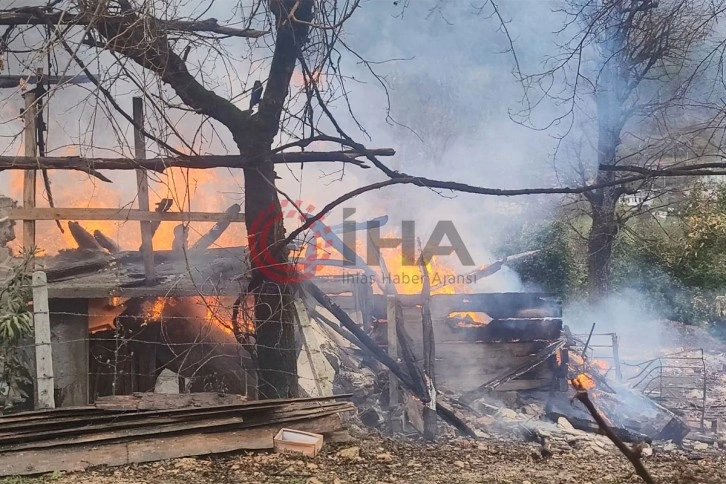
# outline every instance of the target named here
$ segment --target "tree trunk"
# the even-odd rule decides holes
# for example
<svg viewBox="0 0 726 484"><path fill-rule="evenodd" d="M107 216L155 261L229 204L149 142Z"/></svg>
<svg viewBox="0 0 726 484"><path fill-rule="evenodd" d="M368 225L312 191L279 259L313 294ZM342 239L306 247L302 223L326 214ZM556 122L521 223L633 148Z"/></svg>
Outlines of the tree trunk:
<svg viewBox="0 0 726 484"><path fill-rule="evenodd" d="M591 201L591 211L592 223L588 237L588 293L591 301L596 302L607 296L609 291L609 285L610 265L614 240L618 232L618 223L615 214L618 195L613 189L605 189L601 200Z"/></svg>
<svg viewBox="0 0 726 484"><path fill-rule="evenodd" d="M268 250L274 243L285 237L281 208L274 185L274 172L271 164L265 164L257 171L245 170L245 212L257 216L248 218L247 225L252 271L252 280L249 290L254 296L254 311L256 334L256 352L258 360L258 398L288 398L297 396L297 362L293 320L291 315L292 297L291 289L284 277L284 271L270 270L273 263L270 258L282 266L288 264L285 254L278 255Z"/></svg>
<svg viewBox="0 0 726 484"><path fill-rule="evenodd" d="M308 35L308 23L312 21L314 0L270 0L269 5L276 19L277 37L266 88L257 113L251 119L252 130L247 130L234 138L241 152L251 160L251 167L245 169L245 208L252 273L250 288L255 300L256 351L258 359L259 398L283 398L296 396L298 391L296 350L292 312L293 308L289 260L286 253L269 250L285 237L282 211L275 185L275 173L273 161L269 154L280 124L282 110L288 95L290 81L299 55Z"/></svg>
<svg viewBox="0 0 726 484"><path fill-rule="evenodd" d="M615 186L598 189L586 195L590 205L592 223L588 237L588 294L591 302L597 302L607 296L609 291L609 272L614 240L618 230L618 221L616 215L617 203L623 188ZM622 96L622 79L618 64L609 58L616 53L605 50L604 57L605 61L595 95L597 110L598 135L597 158L598 166L611 166L617 164L617 151L621 142L620 136L625 118L622 114L624 98ZM615 172L598 170L595 183L611 183L615 181ZM612 42L615 47L622 45L623 39L618 35Z"/></svg>

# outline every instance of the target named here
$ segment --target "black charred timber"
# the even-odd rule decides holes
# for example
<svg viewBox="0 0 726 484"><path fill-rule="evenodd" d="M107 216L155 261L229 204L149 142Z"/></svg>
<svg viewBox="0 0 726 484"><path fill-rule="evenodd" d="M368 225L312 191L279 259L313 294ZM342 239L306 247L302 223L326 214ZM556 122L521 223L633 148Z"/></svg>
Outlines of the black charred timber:
<svg viewBox="0 0 726 484"><path fill-rule="evenodd" d="M238 204L234 204L228 207L217 223L191 247L191 250L199 251L200 250L204 250L210 247L222 234L229 226L239 213L242 207Z"/></svg>
<svg viewBox="0 0 726 484"><path fill-rule="evenodd" d="M99 245L113 254L118 253L120 250L119 246L111 239L99 230L94 230L93 236L96 241Z"/></svg>
<svg viewBox="0 0 726 484"><path fill-rule="evenodd" d="M68 223L69 230L72 236L78 245L79 249L86 249L90 250L103 251L102 247L96 240L90 232L86 231L78 222L70 221Z"/></svg>
<svg viewBox="0 0 726 484"><path fill-rule="evenodd" d="M341 324L358 338L363 345L383 364L395 375L406 388L415 393L415 385L409 375L379 346L336 304L311 281L305 281L300 284L302 289L310 295L322 306L332 313ZM437 402L436 407L436 412L444 420L469 437L477 438L476 433L450 410ZM428 403L422 395L416 394L423 403Z"/></svg>
<svg viewBox="0 0 726 484"><path fill-rule="evenodd" d="M413 381L416 386L415 393L425 397L421 400L425 402L430 402L431 398L423 371L416 361L416 356L413 349L414 345L413 341L405 328L403 314L403 310L401 304L397 300L395 311L395 322L388 322L388 324L395 324L400 353L407 367L409 375L412 377Z"/></svg>
<svg viewBox="0 0 726 484"><path fill-rule="evenodd" d="M539 318L525 318L495 319L485 325L459 325L467 321L456 318L449 318L447 322L451 329L462 335L462 339L469 341L502 342L527 341L534 341L538 340L549 341L559 339L563 326L561 319L551 318L547 319Z"/></svg>
<svg viewBox="0 0 726 484"><path fill-rule="evenodd" d="M571 415L565 415L558 412L548 412L546 417L555 422L562 416L569 421L575 429L593 433L604 434L596 422L590 419L576 417ZM625 442L632 443L645 442L650 444L654 439L642 433L636 431L618 427L610 426L611 429L618 438Z"/></svg>

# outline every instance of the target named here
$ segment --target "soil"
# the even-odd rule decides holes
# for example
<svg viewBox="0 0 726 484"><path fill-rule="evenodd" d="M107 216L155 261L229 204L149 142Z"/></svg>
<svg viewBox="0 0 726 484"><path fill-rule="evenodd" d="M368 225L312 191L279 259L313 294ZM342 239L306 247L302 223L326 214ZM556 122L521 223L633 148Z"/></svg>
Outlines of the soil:
<svg viewBox="0 0 726 484"><path fill-rule="evenodd" d="M551 456L543 457L540 444L511 441L493 437L476 440L442 438L434 444L410 440L394 440L375 435L362 435L345 444L326 444L320 454L313 458L289 456L267 452L244 453L217 457L185 458L147 464L113 468L97 468L78 473L48 475L32 478L0 479L2 484L51 483L57 484L124 483L134 484L261 483L335 484L352 483L531 483L641 483L629 462L613 446L577 441L563 447L553 448ZM711 447L702 451L663 450L656 447L651 456L644 458L644 463L658 483L726 483L726 454Z"/></svg>

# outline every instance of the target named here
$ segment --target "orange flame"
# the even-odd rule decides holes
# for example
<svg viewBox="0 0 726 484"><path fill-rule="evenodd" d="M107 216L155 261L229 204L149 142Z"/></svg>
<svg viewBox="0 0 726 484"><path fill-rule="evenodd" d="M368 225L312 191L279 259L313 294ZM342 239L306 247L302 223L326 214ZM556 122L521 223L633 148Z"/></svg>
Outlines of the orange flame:
<svg viewBox="0 0 726 484"><path fill-rule="evenodd" d="M584 373L579 373L576 377L571 379L571 382L575 389L579 391L585 391L590 390L596 387L596 383L594 379L589 375Z"/></svg>

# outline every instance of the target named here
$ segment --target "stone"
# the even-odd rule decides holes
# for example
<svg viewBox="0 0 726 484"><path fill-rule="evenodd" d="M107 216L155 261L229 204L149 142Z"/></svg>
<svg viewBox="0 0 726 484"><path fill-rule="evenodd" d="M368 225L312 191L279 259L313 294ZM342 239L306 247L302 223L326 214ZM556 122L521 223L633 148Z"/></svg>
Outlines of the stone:
<svg viewBox="0 0 726 484"><path fill-rule="evenodd" d="M457 461L459 460L453 462L454 465L460 468L465 468L466 466L466 464L462 461Z"/></svg>
<svg viewBox="0 0 726 484"><path fill-rule="evenodd" d="M351 447L344 449L340 450L337 454L338 457L345 459L353 460L360 457L360 447Z"/></svg>
<svg viewBox="0 0 726 484"><path fill-rule="evenodd" d="M703 450L707 450L709 447L710 446L706 443L702 442L696 442L693 447L695 450L699 450L699 451Z"/></svg>
<svg viewBox="0 0 726 484"><path fill-rule="evenodd" d="M306 481L305 480L306 484L323 484L320 480L314 477L310 477Z"/></svg>
<svg viewBox="0 0 726 484"><path fill-rule="evenodd" d="M504 420L510 420L508 421L517 420L518 416L517 412L508 408L502 408L497 411L496 416Z"/></svg>

